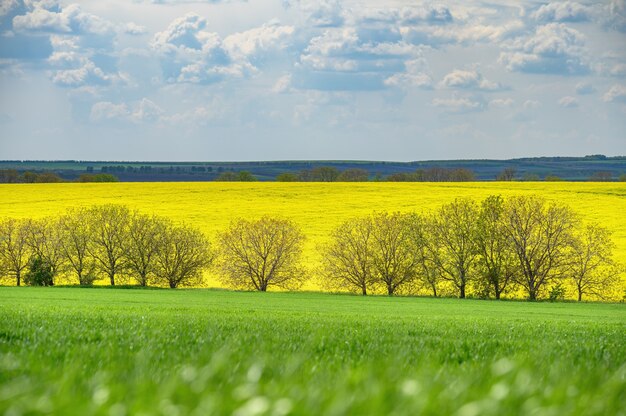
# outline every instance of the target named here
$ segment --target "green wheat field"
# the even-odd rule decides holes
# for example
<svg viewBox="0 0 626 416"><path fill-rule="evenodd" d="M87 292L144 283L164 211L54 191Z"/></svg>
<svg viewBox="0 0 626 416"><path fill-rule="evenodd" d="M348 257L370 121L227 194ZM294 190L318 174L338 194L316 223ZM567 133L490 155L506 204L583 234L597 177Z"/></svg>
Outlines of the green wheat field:
<svg viewBox="0 0 626 416"><path fill-rule="evenodd" d="M188 290L85 288L1 288L0 293L0 413L7 415L37 414L168 415L308 415L457 414L463 416L517 414L555 415L572 414L599 415L626 415L626 309L623 304L502 302L452 299L366 297L312 293L254 293L196 289Z"/></svg>

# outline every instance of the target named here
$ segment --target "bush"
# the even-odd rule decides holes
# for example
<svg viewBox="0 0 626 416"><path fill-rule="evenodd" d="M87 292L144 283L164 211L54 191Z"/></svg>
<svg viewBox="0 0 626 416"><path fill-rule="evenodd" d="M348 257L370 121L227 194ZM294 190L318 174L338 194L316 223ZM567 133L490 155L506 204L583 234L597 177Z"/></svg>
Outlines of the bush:
<svg viewBox="0 0 626 416"><path fill-rule="evenodd" d="M27 285L36 286L53 286L53 278L54 274L51 266L48 262L43 259L39 257L35 257L30 260L29 265L29 270L26 274L24 280Z"/></svg>

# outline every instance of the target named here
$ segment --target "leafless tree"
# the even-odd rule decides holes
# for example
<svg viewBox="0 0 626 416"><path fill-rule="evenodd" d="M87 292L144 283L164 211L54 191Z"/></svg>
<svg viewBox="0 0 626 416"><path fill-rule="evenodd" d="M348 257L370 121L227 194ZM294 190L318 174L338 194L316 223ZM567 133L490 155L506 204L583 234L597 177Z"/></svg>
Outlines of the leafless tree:
<svg viewBox="0 0 626 416"><path fill-rule="evenodd" d="M163 235L167 229L165 221L157 216L144 214L136 211L130 215L128 226L128 233L123 242L125 250L128 270L141 286L147 286L150 280L154 278L156 266L156 257Z"/></svg>
<svg viewBox="0 0 626 416"><path fill-rule="evenodd" d="M375 213L372 217L372 236L373 270L374 276L386 289L389 296L413 283L416 277L419 264L418 258L413 250L409 228L407 224L408 218L406 214L397 213Z"/></svg>
<svg viewBox="0 0 626 416"><path fill-rule="evenodd" d="M323 276L328 287L334 289L345 289L357 291L363 295L367 295L368 289L372 288L376 281L373 271L373 222L371 217L349 219L339 226L331 233L331 241L322 248Z"/></svg>
<svg viewBox="0 0 626 416"><path fill-rule="evenodd" d="M27 242L27 221L10 218L0 219L0 263L4 271L16 279L16 285L20 286L22 282L22 274L27 267L30 256L30 251Z"/></svg>
<svg viewBox="0 0 626 416"><path fill-rule="evenodd" d="M435 250L432 244L436 244L432 237L434 230L434 225L431 217L425 216L414 213L409 215L407 223L409 228L410 235L414 253L417 257L418 262L417 277L421 284L431 291L434 297L438 297L438 288L441 278L434 261L432 254Z"/></svg>
<svg viewBox="0 0 626 416"><path fill-rule="evenodd" d="M429 254L433 264L437 269L442 279L449 281L458 289L459 298L465 298L467 285L472 280L477 257L476 240L478 209L475 202L469 199L457 199L453 202L442 206L432 219L433 225L431 229L434 243L429 245Z"/></svg>
<svg viewBox="0 0 626 416"><path fill-rule="evenodd" d="M199 230L186 226L178 226L168 222L160 233L155 259L155 273L157 282L166 283L171 289L180 286L193 285L201 282L203 270L209 266L213 259L208 240Z"/></svg>
<svg viewBox="0 0 626 416"><path fill-rule="evenodd" d="M123 271L126 266L126 262L125 241L127 237L130 210L125 206L109 204L90 208L91 222L91 234L93 239L93 243L90 247L90 253L96 259L98 267L102 273L108 276L112 286L115 286L115 277Z"/></svg>
<svg viewBox="0 0 626 416"><path fill-rule="evenodd" d="M33 256L37 257L47 264L52 273L53 283L55 278L65 265L65 258L63 254L61 230L58 218L49 217L35 220L31 219L27 221L26 229L27 237L27 242Z"/></svg>
<svg viewBox="0 0 626 416"><path fill-rule="evenodd" d="M477 219L476 246L478 253L479 282L498 299L517 275L518 264L513 245L505 232L505 211L504 198L493 195L482 201L480 212Z"/></svg>
<svg viewBox="0 0 626 416"><path fill-rule="evenodd" d="M576 287L578 297L578 301L582 301L584 295L594 295L600 298L606 298L607 294L612 286L619 281L620 269L613 258L614 244L611 239L611 232L597 224L589 224L575 235L568 253L568 265L567 270Z"/></svg>
<svg viewBox="0 0 626 416"><path fill-rule="evenodd" d="M232 222L227 230L220 235L219 262L223 282L232 287L251 289L265 292L271 285L289 289L299 287L305 278L300 262L303 242L305 238L298 226L289 220L265 216L256 221L240 219Z"/></svg>
<svg viewBox="0 0 626 416"><path fill-rule="evenodd" d="M576 217L568 207L550 203L536 196L515 196L509 198L505 204L505 224L504 229L513 246L517 259L519 275L517 281L525 290L530 300L536 300L545 286L550 283L560 279L568 260L567 251L571 243Z"/></svg>
<svg viewBox="0 0 626 416"><path fill-rule="evenodd" d="M60 218L58 223L60 228L61 244L61 251L68 267L77 277L80 285L91 285L96 278L96 259L91 255L92 235L92 218L88 209L82 208L70 209Z"/></svg>
<svg viewBox="0 0 626 416"><path fill-rule="evenodd" d="M340 173L336 180L339 182L364 182L368 181L369 174L367 170L359 168L350 168L345 170Z"/></svg>

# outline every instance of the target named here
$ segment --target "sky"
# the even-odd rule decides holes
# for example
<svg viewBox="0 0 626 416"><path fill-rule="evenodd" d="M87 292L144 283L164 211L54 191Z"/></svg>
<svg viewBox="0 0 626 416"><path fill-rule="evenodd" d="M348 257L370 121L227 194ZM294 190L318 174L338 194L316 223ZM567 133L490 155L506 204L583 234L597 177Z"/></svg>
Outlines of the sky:
<svg viewBox="0 0 626 416"><path fill-rule="evenodd" d="M626 0L582 2L488 1L427 2L396 0L195 0L87 0L78 2L50 0L0 0L0 159L223 161L270 160L361 160L502 159L537 156L626 155Z"/></svg>

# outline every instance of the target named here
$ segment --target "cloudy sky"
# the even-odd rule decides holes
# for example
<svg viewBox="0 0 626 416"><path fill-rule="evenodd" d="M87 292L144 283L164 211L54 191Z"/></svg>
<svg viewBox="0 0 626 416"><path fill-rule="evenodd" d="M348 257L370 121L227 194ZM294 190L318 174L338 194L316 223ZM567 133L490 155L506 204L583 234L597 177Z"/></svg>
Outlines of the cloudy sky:
<svg viewBox="0 0 626 416"><path fill-rule="evenodd" d="M85 0L80 2L49 0L0 0L0 159L177 160L244 160L333 159L406 160L475 158L506 158L546 155L626 154L626 0L575 2L464 1L440 3L399 0L196 0Z"/></svg>

